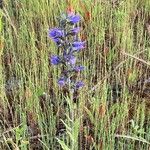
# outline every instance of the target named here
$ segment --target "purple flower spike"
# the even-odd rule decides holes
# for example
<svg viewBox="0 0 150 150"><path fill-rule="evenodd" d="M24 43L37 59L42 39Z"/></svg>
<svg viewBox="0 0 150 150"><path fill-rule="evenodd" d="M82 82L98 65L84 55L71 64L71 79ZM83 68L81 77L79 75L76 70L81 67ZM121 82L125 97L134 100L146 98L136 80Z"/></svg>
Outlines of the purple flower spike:
<svg viewBox="0 0 150 150"><path fill-rule="evenodd" d="M76 27L76 28L71 29L69 33L69 34L73 35L77 34L80 30L80 27Z"/></svg>
<svg viewBox="0 0 150 150"><path fill-rule="evenodd" d="M59 38L64 37L64 31L58 28L54 28L50 30L49 33L49 37L53 39L55 39Z"/></svg>
<svg viewBox="0 0 150 150"><path fill-rule="evenodd" d="M66 82L64 77L61 77L58 81L58 83L61 87L65 85L65 81Z"/></svg>
<svg viewBox="0 0 150 150"><path fill-rule="evenodd" d="M83 66L76 66L75 68L74 66L74 70L77 72L79 72L85 69L84 68Z"/></svg>
<svg viewBox="0 0 150 150"><path fill-rule="evenodd" d="M79 50L85 48L85 42L80 41L76 41L72 43L73 50L76 50L74 51Z"/></svg>
<svg viewBox="0 0 150 150"><path fill-rule="evenodd" d="M84 83L82 81L78 81L75 86L76 89L78 89L84 86Z"/></svg>
<svg viewBox="0 0 150 150"><path fill-rule="evenodd" d="M68 17L68 22L72 24L78 23L81 19L79 15L71 14L69 14Z"/></svg>
<svg viewBox="0 0 150 150"><path fill-rule="evenodd" d="M53 55L53 57L52 55L50 59L51 63L51 64L56 65L58 65L61 61L59 57L60 56Z"/></svg>
<svg viewBox="0 0 150 150"><path fill-rule="evenodd" d="M78 77L78 73L83 70L84 70L84 67L80 65L77 65L77 58L76 53L80 51L81 49L85 48L86 44L85 42L81 41L79 36L78 35L79 31L80 33L80 27L75 23L78 23L81 19L80 15L77 14L73 12L65 14L67 13L62 14L60 18L58 18L59 24L59 26L55 28L51 29L50 29L48 34L49 36L53 41L56 45L58 49L59 54L57 55L52 55L50 58L50 60L51 64L56 65L61 65L61 74L57 82L60 87L70 90L69 89L73 90L73 96L76 95L78 96L78 89L79 89L84 86L84 83L81 81L77 81Z"/></svg>

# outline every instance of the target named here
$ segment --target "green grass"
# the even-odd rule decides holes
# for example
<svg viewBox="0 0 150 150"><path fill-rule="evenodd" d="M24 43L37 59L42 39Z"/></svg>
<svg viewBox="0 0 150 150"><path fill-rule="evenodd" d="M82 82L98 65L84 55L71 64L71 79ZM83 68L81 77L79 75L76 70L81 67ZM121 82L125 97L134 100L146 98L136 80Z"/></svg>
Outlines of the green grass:
<svg viewBox="0 0 150 150"><path fill-rule="evenodd" d="M82 17L81 28L82 26L81 36L86 36L87 44L86 48L79 57L81 62L86 68L81 76L84 80L86 86L81 90L78 104L73 103L72 99L63 95L61 90L56 83L60 72L59 68L49 65L49 55L58 53L56 46L48 37L48 29L58 26L56 17L66 10L69 4L64 0L55 1L57 0L4 0L4 5L2 10L0 10L0 98L0 150L57 150L61 149L66 150L130 150L138 149L143 150L149 150L150 146L150 85L140 85L140 81L150 78L150 32L147 27L150 26L150 0L119 0L115 1L105 0L72 0L70 3L74 8ZM122 88L119 98L114 98L110 91L114 84L120 84ZM13 80L15 84L11 84L11 90L6 89L6 85ZM91 15L91 19L87 18L87 10ZM147 94L143 93L141 89L147 89ZM63 105L66 100L67 106ZM66 131L62 130L66 127Z"/></svg>

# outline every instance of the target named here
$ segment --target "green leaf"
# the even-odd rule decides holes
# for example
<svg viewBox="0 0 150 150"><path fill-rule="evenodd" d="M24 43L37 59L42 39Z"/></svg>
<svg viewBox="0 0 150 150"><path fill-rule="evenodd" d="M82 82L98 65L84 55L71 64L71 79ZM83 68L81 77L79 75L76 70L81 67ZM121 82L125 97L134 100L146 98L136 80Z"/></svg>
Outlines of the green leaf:
<svg viewBox="0 0 150 150"><path fill-rule="evenodd" d="M77 141L79 130L80 122L80 118L79 118L75 120L73 128L73 133L74 141Z"/></svg>
<svg viewBox="0 0 150 150"><path fill-rule="evenodd" d="M68 148L68 147L64 142L64 141L59 140L61 139L56 138L61 146L63 150L70 150L70 148Z"/></svg>

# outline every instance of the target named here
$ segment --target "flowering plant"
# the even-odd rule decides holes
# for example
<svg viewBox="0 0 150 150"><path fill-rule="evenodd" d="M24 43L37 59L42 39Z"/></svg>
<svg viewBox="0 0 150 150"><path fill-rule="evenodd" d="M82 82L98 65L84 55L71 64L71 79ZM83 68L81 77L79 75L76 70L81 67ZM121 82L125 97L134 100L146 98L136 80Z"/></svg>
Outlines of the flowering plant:
<svg viewBox="0 0 150 150"><path fill-rule="evenodd" d="M81 81L77 81L77 77L78 76L74 75L83 70L84 70L84 67L80 65L76 65L77 63L77 53L81 50L85 48L85 41L81 41L79 38L78 34L80 30L80 29L77 25L77 24L81 19L82 18L78 15L73 13L66 13L68 14L63 14L59 19L59 27L55 28L49 30L49 36L56 44L59 49L61 49L62 54L58 55L53 55L50 57L50 61L52 65L59 65L59 63L62 67L60 78L58 80L58 84L62 87L67 87L73 90L74 94L78 89L84 86L84 83Z"/></svg>

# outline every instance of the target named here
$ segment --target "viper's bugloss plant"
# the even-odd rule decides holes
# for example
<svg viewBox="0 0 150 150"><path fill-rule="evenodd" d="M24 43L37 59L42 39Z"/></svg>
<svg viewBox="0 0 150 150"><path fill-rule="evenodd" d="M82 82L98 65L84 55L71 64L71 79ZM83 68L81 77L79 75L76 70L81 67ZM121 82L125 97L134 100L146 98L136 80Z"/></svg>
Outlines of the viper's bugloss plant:
<svg viewBox="0 0 150 150"><path fill-rule="evenodd" d="M78 81L77 75L76 74L81 71L84 70L84 67L80 65L77 65L77 55L81 50L85 48L85 41L81 41L79 38L78 34L80 30L80 27L78 27L78 24L81 19L80 15L79 15L72 13L66 13L68 14L64 14L58 18L59 23L59 27L56 27L49 30L49 36L56 44L59 50L60 48L61 50L61 54L59 55L53 55L50 57L50 61L52 65L60 65L62 69L61 70L61 74L59 80L58 78L58 82L59 86L67 88L72 90L74 93L78 91L78 89L84 86L84 84L82 81Z"/></svg>

